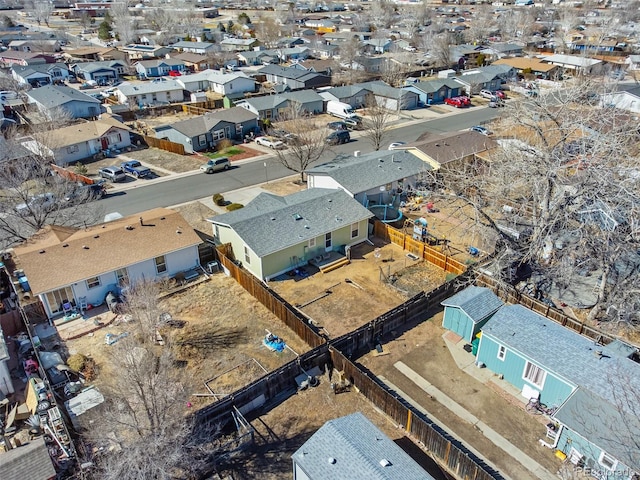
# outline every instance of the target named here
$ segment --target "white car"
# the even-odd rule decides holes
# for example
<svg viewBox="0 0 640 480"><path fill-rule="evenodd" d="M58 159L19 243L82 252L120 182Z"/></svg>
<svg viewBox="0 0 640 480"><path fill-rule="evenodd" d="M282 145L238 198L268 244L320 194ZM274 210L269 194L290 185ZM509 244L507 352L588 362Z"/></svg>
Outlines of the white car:
<svg viewBox="0 0 640 480"><path fill-rule="evenodd" d="M46 193L38 194L28 200L28 202L19 204L15 206L16 212L21 216L27 215L30 211L46 211L50 209L54 206L55 202L55 197L53 193L48 192Z"/></svg>
<svg viewBox="0 0 640 480"><path fill-rule="evenodd" d="M394 142L389 145L388 150L393 150L402 149L403 146L407 144L404 142Z"/></svg>
<svg viewBox="0 0 640 480"><path fill-rule="evenodd" d="M496 99L496 95L492 92L489 90L484 89L480 91L480 96L487 99L492 100Z"/></svg>
<svg viewBox="0 0 640 480"><path fill-rule="evenodd" d="M273 149L280 149L285 147L285 143L279 140L274 137L266 136L256 137L255 142L259 145L264 146Z"/></svg>
<svg viewBox="0 0 640 480"><path fill-rule="evenodd" d="M488 136L492 135L493 133L488 129L482 126L474 126L469 129L472 131L474 131L483 135Z"/></svg>

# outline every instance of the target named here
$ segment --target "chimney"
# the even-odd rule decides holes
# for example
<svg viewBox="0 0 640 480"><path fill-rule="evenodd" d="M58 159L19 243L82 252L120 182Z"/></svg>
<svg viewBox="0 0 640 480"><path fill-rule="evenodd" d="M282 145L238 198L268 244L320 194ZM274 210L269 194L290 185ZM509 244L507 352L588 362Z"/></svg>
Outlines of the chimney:
<svg viewBox="0 0 640 480"><path fill-rule="evenodd" d="M140 216L139 219L140 225L143 226L144 226L143 218Z"/></svg>
<svg viewBox="0 0 640 480"><path fill-rule="evenodd" d="M354 151L354 157L359 157L360 153L360 151Z"/></svg>

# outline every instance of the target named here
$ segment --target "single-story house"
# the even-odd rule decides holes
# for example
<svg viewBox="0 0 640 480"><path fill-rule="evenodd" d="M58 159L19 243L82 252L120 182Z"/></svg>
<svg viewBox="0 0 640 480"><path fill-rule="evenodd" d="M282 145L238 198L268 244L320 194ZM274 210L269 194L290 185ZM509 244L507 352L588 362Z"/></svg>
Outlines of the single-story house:
<svg viewBox="0 0 640 480"><path fill-rule="evenodd" d="M174 53L170 54L170 58L173 59L178 60L183 62L187 70L188 71L193 72L202 71L214 67L213 60L209 57L194 53L182 52L180 53Z"/></svg>
<svg viewBox="0 0 640 480"><path fill-rule="evenodd" d="M163 78L148 82L125 82L119 85L115 92L119 102L125 104L142 106L166 103L179 102L184 101L184 96L183 85L176 80Z"/></svg>
<svg viewBox="0 0 640 480"><path fill-rule="evenodd" d="M512 56L518 56L523 54L524 46L519 44L504 42L506 43L493 43L485 47L480 51L484 54L496 59L501 58Z"/></svg>
<svg viewBox="0 0 640 480"><path fill-rule="evenodd" d="M300 46L309 43L309 40L301 37L286 37L278 39L276 43L277 46L281 48L291 48L296 46Z"/></svg>
<svg viewBox="0 0 640 480"><path fill-rule="evenodd" d="M214 148L219 141L226 139L239 141L243 139L245 135L258 130L258 116L245 108L234 107L229 109L219 110L168 125L155 128L156 137L166 139L183 145L187 153L206 150Z"/></svg>
<svg viewBox="0 0 640 480"><path fill-rule="evenodd" d="M547 429L548 446L563 452L572 463L598 473L598 478L620 478L620 472L624 472L623 478L630 479L637 475L640 464L640 454L636 440L640 426L633 398L640 389L640 364L629 358L637 353L637 349L618 340L605 346L534 312L518 304L501 307L483 327L475 363L484 366L521 391L525 401L535 398L552 409L550 425Z"/></svg>
<svg viewBox="0 0 640 480"><path fill-rule="evenodd" d="M324 102L322 97L314 91L310 90L303 90L294 92L285 92L281 94L254 97L237 101L236 105L247 109L258 115L260 119L276 119L295 104L299 106L302 111L311 114L318 114L324 112Z"/></svg>
<svg viewBox="0 0 640 480"><path fill-rule="evenodd" d="M231 72L216 70L205 70L200 72L178 78L177 81L182 85L184 89L190 92L205 91L209 90L224 95L228 95L237 93L254 92L256 88L256 83L254 79L249 77L243 72Z"/></svg>
<svg viewBox="0 0 640 480"><path fill-rule="evenodd" d="M78 90L66 86L58 85L46 85L41 87L33 89L27 92L28 102L36 105L41 112L46 115L53 113L58 109L66 111L73 118L90 118L97 117L101 112L101 101Z"/></svg>
<svg viewBox="0 0 640 480"><path fill-rule="evenodd" d="M338 31L336 32L331 32L325 33L322 37L324 41L334 44L338 44L345 43L354 39L354 38L361 42L372 39L373 33L368 31Z"/></svg>
<svg viewBox="0 0 640 480"><path fill-rule="evenodd" d="M129 44L129 45L117 47L119 51L126 53L129 60L137 60L159 58L163 58L172 51L171 47L157 45L135 44Z"/></svg>
<svg viewBox="0 0 640 480"><path fill-rule="evenodd" d="M362 48L364 52L376 54L380 54L388 52L393 44L392 40L389 38L371 38L373 39L365 40L362 44Z"/></svg>
<svg viewBox="0 0 640 480"><path fill-rule="evenodd" d="M381 56L369 56L361 55L356 57L351 65L347 64L346 65L341 63L341 66L352 69L366 72L367 73L381 73L386 66L388 61L387 57Z"/></svg>
<svg viewBox="0 0 640 480"><path fill-rule="evenodd" d="M84 62L71 65L71 69L76 75L78 77L85 80L93 80L100 84L106 84L118 80L120 76L128 73L129 67L125 61L119 60Z"/></svg>
<svg viewBox="0 0 640 480"><path fill-rule="evenodd" d="M273 63L287 62L295 60L303 60L307 58L312 54L308 47L292 47L290 48L286 48L263 50L244 51L237 54L237 57L241 64L248 65L259 65Z"/></svg>
<svg viewBox="0 0 640 480"><path fill-rule="evenodd" d="M319 43L315 43L309 47L312 55L317 58L322 59L330 59L339 54L339 45Z"/></svg>
<svg viewBox="0 0 640 480"><path fill-rule="evenodd" d="M45 147L50 149L57 165L66 166L82 159L88 158L107 149L118 150L131 146L130 134L130 128L112 117L104 113L99 120L83 122L48 131L42 139L36 133L35 140L40 140Z"/></svg>
<svg viewBox="0 0 640 480"><path fill-rule="evenodd" d="M258 74L266 75L267 81L274 84L280 84L287 85L291 90L310 89L328 86L331 86L331 77L323 74L308 71L291 67L285 67L270 64L263 67L258 70Z"/></svg>
<svg viewBox="0 0 640 480"><path fill-rule="evenodd" d="M339 189L343 190L360 203L365 206L395 203L400 201L398 193L403 190L414 188L419 174L430 169L429 165L417 156L407 151L400 150L396 151L382 150L359 156L338 156L331 161L306 170L308 189L320 188Z"/></svg>
<svg viewBox="0 0 640 480"><path fill-rule="evenodd" d="M377 104L393 111L414 109L418 107L419 96L416 92L400 88L393 87L382 81L372 81L359 84L360 86L369 91L375 99Z"/></svg>
<svg viewBox="0 0 640 480"><path fill-rule="evenodd" d="M49 225L29 240L15 248L15 254L29 281L33 294L39 297L49 318L63 314L63 305L67 303L79 305L82 300L89 304L102 304L109 292L142 280L158 280L171 277L199 266L198 245L203 241L178 212L162 207L101 224L78 229L53 225Z"/></svg>
<svg viewBox="0 0 640 480"><path fill-rule="evenodd" d="M291 64L291 68L294 68L323 74L329 76L331 76L333 70L336 65L335 61L329 60L320 60L308 59L306 60L296 61Z"/></svg>
<svg viewBox="0 0 640 480"><path fill-rule="evenodd" d="M15 40L10 42L8 46L9 49L15 51L47 53L52 53L59 52L62 50L60 42L55 39L28 39L26 40Z"/></svg>
<svg viewBox="0 0 640 480"><path fill-rule="evenodd" d="M414 83L408 83L401 88L418 94L418 102L422 105L428 105L442 103L444 99L459 96L462 88L462 85L451 78L446 78L423 81L418 81Z"/></svg>
<svg viewBox="0 0 640 480"><path fill-rule="evenodd" d="M471 68L479 66L478 59L479 55L483 55L482 50L486 47L479 45L461 44L463 45L454 45L449 47L450 53L450 57L452 60L452 65L456 65L458 69ZM465 30L464 25L462 29Z"/></svg>
<svg viewBox="0 0 640 480"><path fill-rule="evenodd" d="M612 107L632 113L636 114L640 113L640 87L636 87L628 90L613 92L604 94L601 99L602 106Z"/></svg>
<svg viewBox="0 0 640 480"><path fill-rule="evenodd" d="M101 61L116 60L127 61L128 55L124 52L112 47L84 46L83 47L73 48L66 48L63 54L64 57L71 62L80 60L89 61Z"/></svg>
<svg viewBox="0 0 640 480"><path fill-rule="evenodd" d="M362 86L362 84L357 84L353 85L348 85L331 88L323 91L322 94L327 101L332 100L336 100L348 104L355 109L362 108L367 104L367 99L371 92Z"/></svg>
<svg viewBox="0 0 640 480"><path fill-rule="evenodd" d="M259 45L259 41L254 38L250 38L246 39L242 38L224 38L220 43L222 51L230 52L243 51L247 51L252 50Z"/></svg>
<svg viewBox="0 0 640 480"><path fill-rule="evenodd" d="M15 65L11 67L11 72L14 79L22 85L30 85L33 87L54 83L62 82L69 78L69 71L67 65L63 63L58 62L56 63L51 63L37 64L25 66L21 66Z"/></svg>
<svg viewBox="0 0 640 480"><path fill-rule="evenodd" d="M482 71L478 69L471 71L466 71L461 75L452 78L463 86L467 94L478 94L481 90L485 89L493 91L499 89L503 83L500 77L495 72Z"/></svg>
<svg viewBox="0 0 640 480"><path fill-rule="evenodd" d="M161 77L167 75L171 75L171 72L176 72L182 74L186 72L185 63L177 59L169 58L167 59L155 59L138 61L134 65L135 70L140 78Z"/></svg>
<svg viewBox="0 0 640 480"><path fill-rule="evenodd" d="M27 52L8 50L0 51L0 63L7 65L11 65L24 66L47 63L52 63L55 61L53 57L49 55L35 52Z"/></svg>
<svg viewBox="0 0 640 480"><path fill-rule="evenodd" d="M484 287L470 286L452 296L441 303L444 306L443 327L457 334L467 342L472 342L476 337L484 325L499 308L503 306L503 302L489 289Z"/></svg>
<svg viewBox="0 0 640 480"><path fill-rule="evenodd" d="M368 220L374 215L341 189L312 188L282 197L269 193L261 193L243 208L232 212L212 217L207 220L213 224L213 233L217 242L231 244L236 259L241 262L244 268L261 280L269 280L288 271L306 264L311 260L334 250L346 255L350 247L368 240Z"/></svg>
<svg viewBox="0 0 640 480"><path fill-rule="evenodd" d="M518 73L522 73L524 71L530 72L537 77L544 79L552 79L558 76L560 68L556 65L543 62L539 58L519 57L512 57L510 58L502 58L492 63L492 65L507 65L513 67Z"/></svg>
<svg viewBox="0 0 640 480"><path fill-rule="evenodd" d="M294 480L323 480L333 478L342 478L352 480L391 479L400 480L433 480L432 476L427 472L395 442L388 437L359 411L350 415L328 421L303 444L292 456Z"/></svg>
<svg viewBox="0 0 640 480"><path fill-rule="evenodd" d="M31 440L27 443L3 453L0 456L0 477L4 480L24 480L27 478L30 480L53 480L58 477L46 444L43 436Z"/></svg>
<svg viewBox="0 0 640 480"><path fill-rule="evenodd" d="M219 47L216 44L208 42L198 42L184 41L180 41L171 45L172 48L181 52L192 53L196 54L205 55L211 54L219 51Z"/></svg>
<svg viewBox="0 0 640 480"><path fill-rule="evenodd" d="M543 57L542 62L558 66L566 71L570 71L579 74L584 74L589 75L593 74L597 75L602 73L604 69L604 61L582 56L558 54L554 54Z"/></svg>

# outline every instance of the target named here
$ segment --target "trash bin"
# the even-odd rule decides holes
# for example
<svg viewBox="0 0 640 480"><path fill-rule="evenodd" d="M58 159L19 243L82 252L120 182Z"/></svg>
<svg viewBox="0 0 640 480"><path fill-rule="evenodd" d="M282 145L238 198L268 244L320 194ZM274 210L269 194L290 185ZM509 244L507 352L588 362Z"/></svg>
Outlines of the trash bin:
<svg viewBox="0 0 640 480"><path fill-rule="evenodd" d="M479 338L475 338L471 343L472 347L471 353L475 356L477 355L477 351L479 346L480 339Z"/></svg>

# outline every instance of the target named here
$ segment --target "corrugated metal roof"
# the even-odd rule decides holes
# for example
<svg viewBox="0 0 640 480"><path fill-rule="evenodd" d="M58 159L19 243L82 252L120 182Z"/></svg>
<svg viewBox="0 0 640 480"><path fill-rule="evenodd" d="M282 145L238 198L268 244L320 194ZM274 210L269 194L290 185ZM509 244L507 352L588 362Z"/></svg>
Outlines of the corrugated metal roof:
<svg viewBox="0 0 640 480"><path fill-rule="evenodd" d="M459 308L475 323L479 322L498 310L504 303L490 290L484 287L470 286L442 302L441 305L449 307L455 307Z"/></svg>
<svg viewBox="0 0 640 480"><path fill-rule="evenodd" d="M312 480L433 480L432 476L418 465L414 460L361 413L358 412L344 417L328 421L292 455L294 461Z"/></svg>

